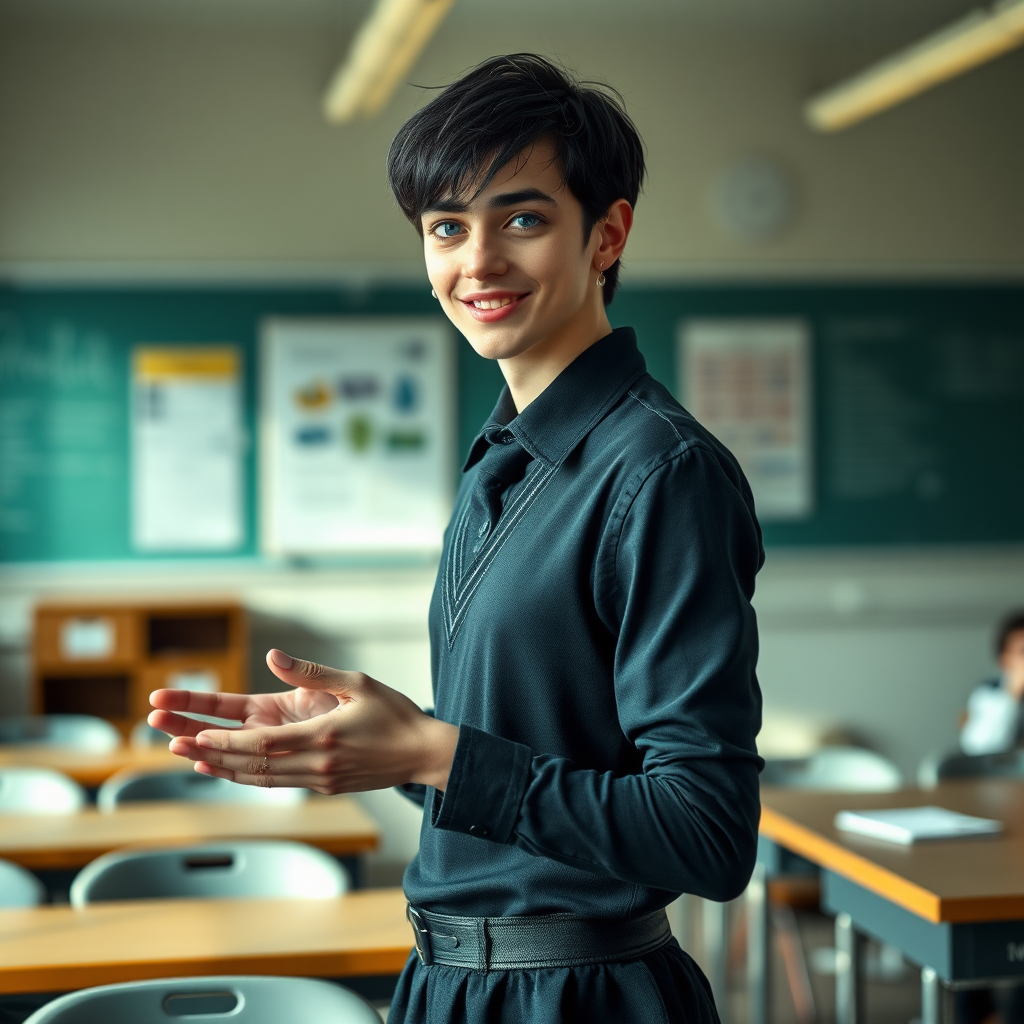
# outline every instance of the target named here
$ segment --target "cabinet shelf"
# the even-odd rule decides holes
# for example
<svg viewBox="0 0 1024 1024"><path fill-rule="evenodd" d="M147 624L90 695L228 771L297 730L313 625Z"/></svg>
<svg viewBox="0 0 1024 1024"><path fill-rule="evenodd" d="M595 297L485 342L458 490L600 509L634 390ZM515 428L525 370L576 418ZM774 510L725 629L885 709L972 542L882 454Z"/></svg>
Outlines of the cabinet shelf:
<svg viewBox="0 0 1024 1024"><path fill-rule="evenodd" d="M239 604L227 602L135 603L82 603L69 604L46 603L36 608L33 677L33 702L36 713L72 713L97 715L114 723L126 736L134 723L146 717L150 707L147 699L151 690L169 686L236 692L248 691L247 628L244 610Z"/></svg>

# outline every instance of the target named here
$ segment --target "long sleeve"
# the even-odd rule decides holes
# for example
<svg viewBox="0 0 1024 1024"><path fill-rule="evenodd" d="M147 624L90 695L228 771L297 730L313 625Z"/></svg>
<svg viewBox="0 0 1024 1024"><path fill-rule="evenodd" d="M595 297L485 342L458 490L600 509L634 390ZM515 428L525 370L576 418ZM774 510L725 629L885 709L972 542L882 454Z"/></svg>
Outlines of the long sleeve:
<svg viewBox="0 0 1024 1024"><path fill-rule="evenodd" d="M447 792L433 796L433 826L523 848L529 853L636 884L723 900L736 897L746 884L755 860L759 805L755 737L760 725L760 696L756 680L757 636L751 601L754 577L762 559L760 537L742 477L726 469L708 446L690 442L642 470L607 525L593 579L597 612L615 639L614 690L619 730L636 751L638 770L625 775L579 768L569 760L463 725Z"/></svg>
<svg viewBox="0 0 1024 1024"><path fill-rule="evenodd" d="M1019 702L999 684L978 686L969 696L967 711L967 720L962 727L959 738L961 747L968 755L1000 753L1011 749L1016 743L1021 712Z"/></svg>

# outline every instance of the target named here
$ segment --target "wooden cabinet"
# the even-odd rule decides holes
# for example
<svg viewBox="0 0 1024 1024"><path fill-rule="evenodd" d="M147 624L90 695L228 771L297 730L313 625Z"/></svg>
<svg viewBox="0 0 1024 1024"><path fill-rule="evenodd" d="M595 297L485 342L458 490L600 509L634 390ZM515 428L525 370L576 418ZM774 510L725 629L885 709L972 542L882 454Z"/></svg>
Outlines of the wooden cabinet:
<svg viewBox="0 0 1024 1024"><path fill-rule="evenodd" d="M71 713L96 715L112 721L126 736L134 723L146 717L150 709L148 695L154 688L169 687L227 692L248 691L247 632L244 608L232 602L130 603L81 603L46 603L36 608L33 669L33 708L36 713Z"/></svg>

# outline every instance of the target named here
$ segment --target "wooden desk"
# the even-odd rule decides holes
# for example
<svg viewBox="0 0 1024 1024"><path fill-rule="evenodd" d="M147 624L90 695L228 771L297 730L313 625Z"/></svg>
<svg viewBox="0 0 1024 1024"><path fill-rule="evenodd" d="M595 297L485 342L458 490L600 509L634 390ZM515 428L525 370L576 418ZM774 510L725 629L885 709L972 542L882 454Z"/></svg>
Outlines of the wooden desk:
<svg viewBox="0 0 1024 1024"><path fill-rule="evenodd" d="M0 769L11 767L40 767L53 769L68 775L87 788L96 788L116 772L128 768L141 771L159 771L180 769L189 765L186 761L174 755L164 746L138 748L126 746L105 754L95 754L63 748L34 744L2 744L0 748Z"/></svg>
<svg viewBox="0 0 1024 1024"><path fill-rule="evenodd" d="M412 934L405 917L405 898L400 888L357 891L332 900L155 900L96 904L76 911L66 905L0 911L0 993L48 992L145 979L216 974L256 974L331 977L398 974L412 949Z"/></svg>
<svg viewBox="0 0 1024 1024"><path fill-rule="evenodd" d="M130 804L106 814L91 808L68 815L3 815L0 819L0 857L34 870L78 869L99 855L125 846L185 844L220 839L286 839L308 843L336 856L356 856L377 848L379 841L379 828L354 799L345 797L312 797L298 805L266 806L161 802Z"/></svg>
<svg viewBox="0 0 1024 1024"><path fill-rule="evenodd" d="M837 1024L855 1024L864 1012L858 988L858 934L867 933L900 948L907 957L922 966L923 1024L941 1021L946 998L944 986L963 987L994 979L1024 977L1024 782L986 779L946 782L933 790L907 790L886 794L813 793L769 788L762 789L760 869L755 875L753 905L759 907L766 901L757 892L779 851L785 849L809 860L822 869L823 906L836 915L836 942L841 954L837 976ZM832 823L838 810L917 806L929 804L1003 821L1005 832L996 838L931 842L905 847L839 832ZM758 921L751 931L759 933L763 925Z"/></svg>

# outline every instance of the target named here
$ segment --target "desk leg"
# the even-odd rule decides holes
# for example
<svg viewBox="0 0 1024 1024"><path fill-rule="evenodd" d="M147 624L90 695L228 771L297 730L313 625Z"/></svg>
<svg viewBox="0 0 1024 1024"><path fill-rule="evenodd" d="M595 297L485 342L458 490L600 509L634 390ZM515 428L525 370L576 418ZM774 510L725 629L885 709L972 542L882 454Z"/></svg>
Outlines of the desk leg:
<svg viewBox="0 0 1024 1024"><path fill-rule="evenodd" d="M704 900L702 908L702 921L703 941L709 981L722 1024L728 1024L727 959L727 916L728 904Z"/></svg>
<svg viewBox="0 0 1024 1024"><path fill-rule="evenodd" d="M747 977L750 1005L749 1018L750 1024L767 1024L769 1017L769 923L767 899L767 870L764 864L758 862L748 885L745 898L747 919Z"/></svg>
<svg viewBox="0 0 1024 1024"><path fill-rule="evenodd" d="M922 1024L944 1024L945 1015L943 1011L945 999L945 991L941 980L933 969L926 967L921 969L921 987L922 1007L921 1020Z"/></svg>
<svg viewBox="0 0 1024 1024"><path fill-rule="evenodd" d="M839 913L835 920L836 966L836 1024L862 1024L864 1012L862 986L861 953L863 939L857 934L849 913Z"/></svg>

